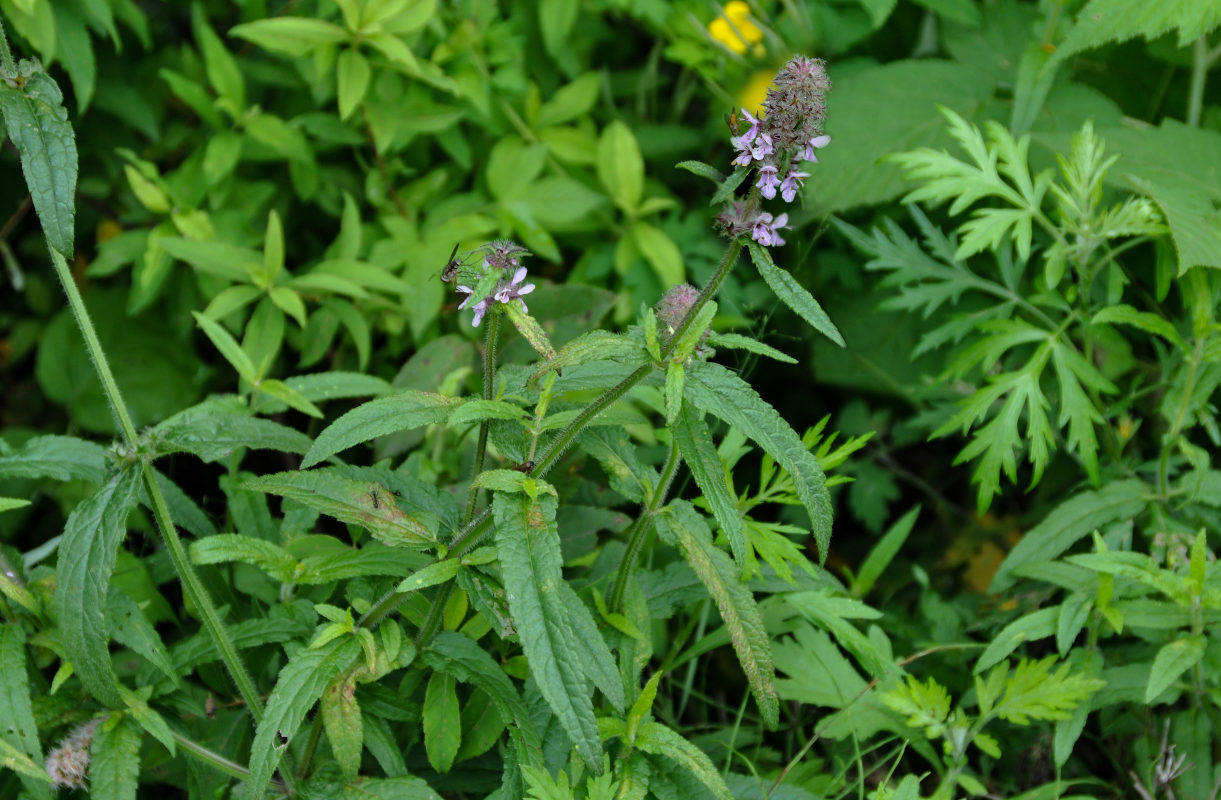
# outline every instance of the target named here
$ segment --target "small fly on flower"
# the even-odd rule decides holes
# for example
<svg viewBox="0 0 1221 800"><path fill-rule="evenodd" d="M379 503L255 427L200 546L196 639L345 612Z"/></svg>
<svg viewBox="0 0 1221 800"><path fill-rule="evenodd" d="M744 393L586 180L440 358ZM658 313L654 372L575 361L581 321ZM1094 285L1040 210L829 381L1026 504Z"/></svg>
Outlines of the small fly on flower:
<svg viewBox="0 0 1221 800"><path fill-rule="evenodd" d="M485 247L459 253L458 250L459 244L455 243L447 262L440 274L440 278L444 283L453 284L457 282L461 270L472 265L478 258Z"/></svg>

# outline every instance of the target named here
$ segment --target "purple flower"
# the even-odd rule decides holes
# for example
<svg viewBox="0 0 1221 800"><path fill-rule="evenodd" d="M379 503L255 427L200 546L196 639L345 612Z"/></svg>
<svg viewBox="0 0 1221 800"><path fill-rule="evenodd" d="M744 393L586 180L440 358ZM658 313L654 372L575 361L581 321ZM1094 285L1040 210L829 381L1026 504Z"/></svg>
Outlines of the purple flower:
<svg viewBox="0 0 1221 800"><path fill-rule="evenodd" d="M483 317L487 312L489 303L489 299L485 298L473 306L474 315L472 324L475 328L479 326ZM470 302L473 297L474 289L464 285L455 286L455 291L468 295L459 306L459 310L464 309Z"/></svg>
<svg viewBox="0 0 1221 800"><path fill-rule="evenodd" d="M752 157L756 160L762 160L767 156L774 152L772 137L766 133L761 133L752 141L750 150Z"/></svg>
<svg viewBox="0 0 1221 800"><path fill-rule="evenodd" d="M804 149L801 156L801 160L815 163L819 163L814 150L826 147L830 141L829 135L821 135L810 138L805 145Z"/></svg>
<svg viewBox="0 0 1221 800"><path fill-rule="evenodd" d="M502 303L508 303L516 299L521 305L523 312L529 312L522 296L531 293L536 286L532 283L522 285L522 282L527 274L527 268L519 267L515 272L511 281L507 284L502 286L494 295L496 301Z"/></svg>
<svg viewBox="0 0 1221 800"><path fill-rule="evenodd" d="M734 144L741 149L745 149L754 139L759 129L759 120L753 116L743 108L742 113L747 120L752 124L746 133L734 139Z"/></svg>
<svg viewBox="0 0 1221 800"><path fill-rule="evenodd" d="M752 162L753 158L749 142L743 140L743 137L732 139L734 146L740 151L731 163L736 166L749 166Z"/></svg>
<svg viewBox="0 0 1221 800"><path fill-rule="evenodd" d="M778 232L781 228L786 227L788 216L785 212L776 217L768 212L760 212L754 223L751 233L752 239L765 246L781 246L785 244L785 240L781 238Z"/></svg>
<svg viewBox="0 0 1221 800"><path fill-rule="evenodd" d="M756 184L765 198L772 199L776 196L777 188L781 185L778 175L778 168L772 164L765 164L759 168L759 178Z"/></svg>
<svg viewBox="0 0 1221 800"><path fill-rule="evenodd" d="M791 203L794 200L796 193L802 182L809 174L790 167L789 171L780 186L780 190L784 200ZM774 195L774 188L773 193L769 198Z"/></svg>

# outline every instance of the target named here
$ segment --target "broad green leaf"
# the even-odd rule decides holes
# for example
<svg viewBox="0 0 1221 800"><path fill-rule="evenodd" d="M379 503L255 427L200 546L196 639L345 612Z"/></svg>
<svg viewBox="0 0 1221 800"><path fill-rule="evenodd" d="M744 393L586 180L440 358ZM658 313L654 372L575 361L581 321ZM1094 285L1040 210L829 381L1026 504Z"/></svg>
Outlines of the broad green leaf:
<svg viewBox="0 0 1221 800"><path fill-rule="evenodd" d="M706 178L717 184L722 183L726 177L721 171L710 165L699 161L689 160L676 163L676 168L683 169L701 177Z"/></svg>
<svg viewBox="0 0 1221 800"><path fill-rule="evenodd" d="M527 495L496 493L493 502L495 529L506 593L512 617L533 675L541 693L591 771L599 775L602 771L601 746L586 674L576 654L575 636L568 612L557 587L563 579L560 541L555 522L556 499L546 494L533 501Z"/></svg>
<svg viewBox="0 0 1221 800"><path fill-rule="evenodd" d="M810 516L821 560L825 560L831 537L832 511L825 478L816 458L806 449L800 438L774 408L764 402L751 386L726 368L713 363L695 362L687 368L685 399L701 409L727 422L755 441L779 463L792 477L797 494Z"/></svg>
<svg viewBox="0 0 1221 800"><path fill-rule="evenodd" d="M467 401L455 409L447 421L449 426L459 426L490 419L513 420L521 420L528 414L522 407L506 401L475 399Z"/></svg>
<svg viewBox="0 0 1221 800"><path fill-rule="evenodd" d="M123 705L109 653L105 615L107 591L118 548L127 531L126 518L137 501L140 473L139 467L129 467L113 477L93 495L80 503L68 518L59 548L56 575L55 601L60 625L61 642L77 676L93 696L104 705L113 708Z"/></svg>
<svg viewBox="0 0 1221 800"><path fill-rule="evenodd" d="M721 800L734 800L719 771L705 753L685 737L656 721L646 721L640 727L635 742L637 748L647 753L663 756L687 770L703 784L713 796Z"/></svg>
<svg viewBox="0 0 1221 800"><path fill-rule="evenodd" d="M681 454L728 542L739 569L743 569L749 556L749 545L731 479L717 452L709 431L701 415L689 407L682 410L671 430Z"/></svg>
<svg viewBox="0 0 1221 800"><path fill-rule="evenodd" d="M354 637L343 637L318 648L300 648L280 672L275 686L269 698L263 719L258 724L251 750L249 765L250 772L243 797L252 800L263 797L284 750L294 737L305 716L336 676L352 666L360 655L360 645Z"/></svg>
<svg viewBox="0 0 1221 800"><path fill-rule="evenodd" d="M227 35L242 38L270 51L292 56L304 56L320 45L341 43L349 39L350 34L338 25L318 19L295 17L277 17L240 24L230 29Z"/></svg>
<svg viewBox="0 0 1221 800"><path fill-rule="evenodd" d="M779 299L787 306L816 330L840 346L846 346L843 337L817 301L789 272L778 267L774 264L769 250L752 241L748 245L749 252L758 272Z"/></svg>
<svg viewBox="0 0 1221 800"><path fill-rule="evenodd" d="M770 643L757 606L749 589L740 579L740 571L727 555L713 545L711 533L701 516L686 501L675 501L661 514L656 516L656 524L663 537L677 544L686 560L714 600L766 725L773 730L777 726L779 708Z"/></svg>
<svg viewBox="0 0 1221 800"><path fill-rule="evenodd" d="M626 705L622 679L617 665L589 609L566 581L558 585L573 629L577 655L591 681L607 698L617 710L622 711Z"/></svg>
<svg viewBox="0 0 1221 800"><path fill-rule="evenodd" d="M424 521L407 514L398 507L395 496L383 486L375 482L356 480L342 475L330 468L308 471L284 472L244 481L242 487L289 498L343 522L364 526L380 541L391 546L419 547L434 544L437 537Z"/></svg>
<svg viewBox="0 0 1221 800"><path fill-rule="evenodd" d="M646 353L633 341L627 336L599 329L582 335L567 344L550 360L540 365L531 379L536 379L548 371L561 371L566 368L594 362L607 360L634 366L644 363L647 359Z"/></svg>
<svg viewBox="0 0 1221 800"><path fill-rule="evenodd" d="M1171 641L1159 649L1154 659L1149 675L1149 681L1146 688L1144 703L1150 704L1172 685L1182 674L1196 665L1203 658L1207 642L1204 636L1193 635Z"/></svg>
<svg viewBox="0 0 1221 800"><path fill-rule="evenodd" d="M825 590L793 593L787 596L789 603L806 617L833 636L839 645L849 652L871 676L879 679L894 671L895 667L889 654L847 620L854 618L876 618L881 613L860 602L849 598L832 596Z"/></svg>
<svg viewBox="0 0 1221 800"><path fill-rule="evenodd" d="M26 664L26 635L20 624L11 623L0 625L0 716L5 722L0 728L0 740L39 765L44 761L31 701L29 676ZM29 776L16 769L21 776L26 789L33 796L41 799L51 797L41 781L31 780ZM0 753L0 766L9 766L4 759Z"/></svg>
<svg viewBox="0 0 1221 800"><path fill-rule="evenodd" d="M218 323L198 312L192 312L197 323L218 350L230 364L241 378L252 384L258 383L259 373L251 359L229 332Z"/></svg>
<svg viewBox="0 0 1221 800"><path fill-rule="evenodd" d="M1019 618L1007 625L996 635L977 661L973 669L977 675L1008 657L1017 647L1026 642L1050 637L1056 633L1059 613L1059 607L1051 607L1038 610Z"/></svg>
<svg viewBox="0 0 1221 800"><path fill-rule="evenodd" d="M103 481L105 466L105 448L98 444L74 437L49 435L32 437L19 448L11 451L0 451L0 478L40 478L45 477L60 481L82 479L96 484Z"/></svg>
<svg viewBox="0 0 1221 800"><path fill-rule="evenodd" d="M156 446L154 451L157 456L180 452L189 452L205 461L214 462L226 459L237 449L276 450L291 453L304 454L310 447L310 439L298 431L275 422L250 415L249 407L238 398L230 396L212 398L166 419L153 429L152 438Z"/></svg>
<svg viewBox="0 0 1221 800"><path fill-rule="evenodd" d="M105 720L95 730L91 746L91 759L89 769L90 797L99 800L136 800L140 765L139 755L141 736L140 728L125 715L116 715Z"/></svg>
<svg viewBox="0 0 1221 800"><path fill-rule="evenodd" d="M355 697L355 683L350 677L348 681L332 683L323 693L320 704L320 710L328 740L344 775L350 780L355 778L359 771L364 738L361 708Z"/></svg>
<svg viewBox="0 0 1221 800"><path fill-rule="evenodd" d="M556 60L562 62L566 55L570 60L572 51L569 39L580 8L579 0L540 0L538 5L539 27L546 52Z"/></svg>
<svg viewBox="0 0 1221 800"><path fill-rule="evenodd" d="M300 563L304 569L295 579L299 584L323 584L363 576L388 576L397 577L421 567L425 558L422 554L401 548L370 543L358 548L351 548L334 539L336 546L330 549L321 548L324 552L314 555L302 555Z"/></svg>
<svg viewBox="0 0 1221 800"><path fill-rule="evenodd" d="M429 649L423 652L421 657L432 669L448 672L460 681L477 686L491 697L505 725L520 738L530 751L538 753L541 745L539 735L534 725L528 708L510 679L487 651L461 633L445 631L437 635Z"/></svg>
<svg viewBox="0 0 1221 800"><path fill-rule="evenodd" d="M347 119L356 109L364 98L368 88L371 76L371 69L367 59L357 48L353 47L341 50L337 59L338 97L338 105L341 119Z"/></svg>
<svg viewBox="0 0 1221 800"><path fill-rule="evenodd" d="M552 97L539 108L537 125L540 129L565 123L580 118L590 111L597 99L601 83L601 74L595 70L583 74L557 90Z"/></svg>
<svg viewBox="0 0 1221 800"><path fill-rule="evenodd" d="M396 591L402 593L417 591L424 588L445 583L454 578L462 565L457 559L446 559L440 561L436 561L417 571L399 583Z"/></svg>
<svg viewBox="0 0 1221 800"><path fill-rule="evenodd" d="M993 96L995 81L980 69L939 59L925 58L865 67L836 78L834 91L828 96L826 133L831 137L831 145L818 152L819 163L810 168L804 194L811 213L816 217L866 205L881 204L895 199L910 189L897 164L881 160L886 155L923 146L941 148L950 142L937 109L940 104L968 114ZM888 109L885 114L876 113L879 108Z"/></svg>
<svg viewBox="0 0 1221 800"><path fill-rule="evenodd" d="M225 289L213 297L204 311L204 315L218 321L223 319L230 314L243 308L263 296L264 292L259 287L248 284L239 284Z"/></svg>
<svg viewBox="0 0 1221 800"><path fill-rule="evenodd" d="M324 416L320 409L294 389L278 379L262 378L254 387L256 392L268 395L296 410L315 418L320 419Z"/></svg>
<svg viewBox="0 0 1221 800"><path fill-rule="evenodd" d="M665 422L667 426L673 426L683 408L682 397L685 378L685 371L682 365L682 361L672 360L666 366L664 392Z"/></svg>
<svg viewBox="0 0 1221 800"><path fill-rule="evenodd" d="M156 243L175 258L186 262L201 272L238 283L249 282L249 266L261 263L261 255L255 250L221 242L201 241L175 237L160 237Z"/></svg>
<svg viewBox="0 0 1221 800"><path fill-rule="evenodd" d="M1127 479L1109 484L1100 490L1082 492L1062 503L1026 534L1010 552L994 575L989 591L995 593L1003 591L1013 585L1015 578L1012 572L1023 564L1055 558L1092 531L1115 521L1132 518L1143 509L1148 489L1141 480Z"/></svg>
<svg viewBox="0 0 1221 800"><path fill-rule="evenodd" d="M114 640L133 650L151 663L177 686L178 678L165 646L155 628L138 604L125 593L111 586L107 598L107 617L110 634Z"/></svg>
<svg viewBox="0 0 1221 800"><path fill-rule="evenodd" d="M681 251L671 238L659 228L643 221L636 221L631 228L631 234L637 248L657 275L663 287L669 287L684 283L686 274Z"/></svg>
<svg viewBox="0 0 1221 800"><path fill-rule="evenodd" d="M459 705L453 676L444 672L434 672L428 680L423 707L423 729L426 753L429 763L438 773L448 773L461 744L462 729Z"/></svg>
<svg viewBox="0 0 1221 800"><path fill-rule="evenodd" d="M78 162L75 139L59 87L37 62L22 59L17 66L17 76L0 75L0 113L3 117L9 138L18 150L26 183L48 244L68 260L74 255L74 217Z"/></svg>
<svg viewBox="0 0 1221 800"><path fill-rule="evenodd" d="M599 141L596 168L599 179L615 203L626 214L630 215L634 213L643 195L644 181L644 164L637 142L630 128L622 122L616 120L605 127Z"/></svg>
<svg viewBox="0 0 1221 800"><path fill-rule="evenodd" d="M1153 40L1173 30L1177 32L1177 43L1181 49L1221 24L1221 6L1210 0L1186 0L1174 3L1147 3L1140 0L1091 0L1078 12L1073 25L1057 47L1054 55L1055 61L1061 61L1080 52L1113 41L1122 41L1138 36Z"/></svg>
<svg viewBox="0 0 1221 800"><path fill-rule="evenodd" d="M302 463L302 468L308 468L335 454L353 446L387 434L443 422L462 400L422 391L409 391L401 394L379 398L357 407L340 417L320 433Z"/></svg>

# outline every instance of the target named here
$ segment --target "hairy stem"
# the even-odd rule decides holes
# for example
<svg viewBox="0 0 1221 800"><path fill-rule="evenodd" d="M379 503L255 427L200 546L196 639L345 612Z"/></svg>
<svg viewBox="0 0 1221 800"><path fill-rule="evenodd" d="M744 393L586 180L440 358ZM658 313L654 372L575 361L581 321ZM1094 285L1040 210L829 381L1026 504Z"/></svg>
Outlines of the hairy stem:
<svg viewBox="0 0 1221 800"><path fill-rule="evenodd" d="M500 315L499 309L493 308L492 313L488 314L483 370L483 400L491 400L493 396L495 371L495 356L498 339ZM480 424L472 475L472 483L482 473L486 452L490 420L484 419ZM468 491L468 497L462 520L463 526L468 525L474 515L480 491L472 486Z"/></svg>
<svg viewBox="0 0 1221 800"><path fill-rule="evenodd" d="M110 406L118 423L123 440L129 450L138 454L143 465L143 476L156 522L185 593L198 612L201 620L256 724L263 718L263 705L259 694L214 606L211 598L190 562L185 548L179 536L150 461L146 455L140 454L138 436L83 299L63 255L51 247L52 260ZM291 790L293 785L291 776L286 771L285 780Z"/></svg>
<svg viewBox="0 0 1221 800"><path fill-rule="evenodd" d="M219 771L240 780L246 780L249 776L249 770L245 767L171 729L171 733L177 746L190 755L210 765ZM273 780L270 785L271 791L286 794L286 787L278 781Z"/></svg>
<svg viewBox="0 0 1221 800"><path fill-rule="evenodd" d="M620 564L608 601L608 610L613 613L619 612L630 576L642 548L652 530L654 516L665 503L680 460L677 442L671 437L670 450L656 487L651 497L647 500L630 533L628 543Z"/></svg>

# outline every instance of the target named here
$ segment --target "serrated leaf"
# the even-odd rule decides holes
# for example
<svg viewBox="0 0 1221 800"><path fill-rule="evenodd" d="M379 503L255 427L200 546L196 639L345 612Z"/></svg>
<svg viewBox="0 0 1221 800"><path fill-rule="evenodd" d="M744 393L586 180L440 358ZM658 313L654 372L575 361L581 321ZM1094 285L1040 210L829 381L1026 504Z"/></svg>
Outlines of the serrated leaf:
<svg viewBox="0 0 1221 800"><path fill-rule="evenodd" d="M423 707L423 729L426 753L430 765L439 773L448 773L461 744L462 729L459 706L453 676L443 672L434 672L428 679Z"/></svg>
<svg viewBox="0 0 1221 800"><path fill-rule="evenodd" d="M50 478L60 481L83 479L96 484L103 480L105 465L105 448L98 444L74 437L49 435L32 437L19 448L0 456L0 478Z"/></svg>
<svg viewBox="0 0 1221 800"><path fill-rule="evenodd" d="M6 721L0 728L0 740L37 764L44 762L31 701L29 676L26 663L26 634L19 623L0 624L0 718ZM48 798L50 795L40 781L34 781L20 770L15 770L21 775L27 790L36 798ZM0 753L0 766L10 766Z"/></svg>
<svg viewBox="0 0 1221 800"><path fill-rule="evenodd" d="M1148 490L1142 481L1135 479L1112 482L1100 490L1082 492L1062 503L1026 534L1010 552L995 574L989 589L990 593L1002 592L1014 584L1014 570L1025 564L1055 558L1093 530L1104 527L1115 521L1132 518L1144 507Z"/></svg>
<svg viewBox="0 0 1221 800"><path fill-rule="evenodd" d="M648 358L638 344L626 336L599 329L585 333L567 344L550 360L540 365L531 378L535 381L546 372L602 360L608 360L633 366L644 363Z"/></svg>
<svg viewBox="0 0 1221 800"><path fill-rule="evenodd" d="M673 426L682 409L682 396L685 373L681 361L673 360L666 366L664 395L665 413L666 426Z"/></svg>
<svg viewBox="0 0 1221 800"><path fill-rule="evenodd" d="M350 680L331 684L323 693L320 704L320 711L328 740L344 775L350 780L357 776L360 766L364 735L361 708L355 696L355 683Z"/></svg>
<svg viewBox="0 0 1221 800"><path fill-rule="evenodd" d="M729 349L740 349L760 355L788 364L794 364L799 363L796 359L770 346L749 337L731 333L711 333L707 342L714 347Z"/></svg>
<svg viewBox="0 0 1221 800"><path fill-rule="evenodd" d="M506 593L514 624L539 689L591 771L598 775L602 772L601 746L585 671L576 656L574 632L557 585L563 580L560 541L555 522L556 499L545 494L534 501L527 496L496 493L493 502L495 529Z"/></svg>
<svg viewBox="0 0 1221 800"><path fill-rule="evenodd" d="M783 418L755 392L753 388L735 374L720 365L695 361L686 371L685 400L727 422L756 442L778 462L791 476L798 496L810 516L821 560L825 560L831 537L832 509L824 475L818 462Z"/></svg>
<svg viewBox="0 0 1221 800"><path fill-rule="evenodd" d="M0 767L9 769L21 776L23 780L32 780L41 782L45 785L51 783L51 779L43 766L34 762L31 758L23 753L5 739L0 738ZM49 796L44 790L42 796Z"/></svg>
<svg viewBox="0 0 1221 800"><path fill-rule="evenodd" d="M645 752L665 757L687 770L705 786L713 797L723 800L734 800L719 771L704 752L686 738L666 726L654 721L648 721L641 724L635 743L636 747Z"/></svg>
<svg viewBox="0 0 1221 800"><path fill-rule="evenodd" d="M252 416L247 406L236 397L210 399L170 417L153 428L151 436L157 456L180 452L188 452L206 461L215 462L228 458L236 449L244 447L257 450L276 450L290 453L305 454L311 445L309 438L296 430L272 421Z"/></svg>
<svg viewBox="0 0 1221 800"><path fill-rule="evenodd" d="M777 726L779 708L770 643L757 606L749 589L740 579L740 571L726 554L714 546L707 525L691 505L683 501L674 501L665 512L656 516L656 523L663 536L677 543L684 557L712 597L725 624L730 639L766 725L773 730Z"/></svg>
<svg viewBox="0 0 1221 800"><path fill-rule="evenodd" d="M124 715L106 720L95 730L91 746L91 759L89 769L90 797L100 800L135 800L140 770L139 752L141 736L140 729Z"/></svg>
<svg viewBox="0 0 1221 800"><path fill-rule="evenodd" d="M313 621L299 618L274 617L270 618L244 620L227 626L233 645L239 650L261 645L279 643L307 636L314 628ZM171 647L171 655L177 675L186 675L201 664L219 660L220 656L215 644L205 631Z"/></svg>
<svg viewBox="0 0 1221 800"><path fill-rule="evenodd" d="M26 183L48 244L69 261L74 255L74 218L78 160L74 134L59 87L37 62L22 59L17 66L17 76L0 75L0 113L3 117L9 138L18 150Z"/></svg>
<svg viewBox="0 0 1221 800"><path fill-rule="evenodd" d="M401 394L378 398L355 408L340 417L320 433L302 463L302 468L308 468L345 449L381 436L445 421L454 408L462 403L459 399L422 391L408 391Z"/></svg>
<svg viewBox="0 0 1221 800"><path fill-rule="evenodd" d="M116 588L110 587L107 598L107 618L110 634L114 640L136 652L156 667L177 686L178 678L161 637L135 600Z"/></svg>
<svg viewBox="0 0 1221 800"><path fill-rule="evenodd" d="M245 481L241 487L289 498L341 521L359 525L370 531L379 541L391 546L418 547L436 544L436 535L426 522L402 511L395 502L395 498L385 487L375 483L348 478L329 468L307 471L284 472Z"/></svg>
<svg viewBox="0 0 1221 800"><path fill-rule="evenodd" d="M710 508L729 544L735 560L741 570L746 565L749 554L747 538L736 496L733 490L731 479L718 454L707 426L701 416L688 407L682 410L671 430L683 459Z"/></svg>
<svg viewBox="0 0 1221 800"><path fill-rule="evenodd" d="M1091 324L1115 323L1129 325L1164 338L1185 352L1188 348L1171 322L1157 314L1139 311L1128 305L1123 304L1104 308L1089 319Z"/></svg>
<svg viewBox="0 0 1221 800"><path fill-rule="evenodd" d="M280 582L292 582L298 562L284 548L273 542L239 534L218 534L191 543L190 550L191 559L194 563L202 565L236 561L254 566L262 570Z"/></svg>
<svg viewBox="0 0 1221 800"><path fill-rule="evenodd" d="M606 697L617 710L622 711L626 704L622 679L617 665L589 609L566 581L558 585L575 635L574 640L579 658L592 682Z"/></svg>
<svg viewBox="0 0 1221 800"><path fill-rule="evenodd" d="M140 471L138 467L129 467L113 477L93 495L81 502L68 518L59 548L56 572L55 602L59 618L61 643L80 680L99 702L108 707L122 707L122 700L109 654L105 615L107 590L114 567L118 548L125 534L128 514L137 501Z"/></svg>
<svg viewBox="0 0 1221 800"><path fill-rule="evenodd" d="M474 399L465 402L454 410L446 423L451 426L464 425L491 419L510 420L521 420L527 416L526 410L515 404L506 401Z"/></svg>
<svg viewBox="0 0 1221 800"><path fill-rule="evenodd" d="M1182 674L1196 665L1203 658L1207 643L1205 636L1194 635L1171 641L1159 649L1151 667L1144 697L1144 703L1150 704L1172 685Z"/></svg>
<svg viewBox="0 0 1221 800"><path fill-rule="evenodd" d="M1051 656L1038 661L1022 660L1005 682L1003 694L993 709L994 715L1016 724L1025 725L1031 720L1064 720L1071 718L1071 711L1096 691L1106 685L1105 681L1079 674L1071 674L1071 665L1064 663L1053 672L1057 657ZM997 670L1008 669L1004 665Z"/></svg>
<svg viewBox="0 0 1221 800"><path fill-rule="evenodd" d="M343 637L318 648L300 648L280 672L267 704L263 719L258 724L252 746L244 797L250 799L263 797L283 752L297 732L305 716L321 696L327 685L341 672L350 668L360 655L360 646L354 637Z"/></svg>
<svg viewBox="0 0 1221 800"><path fill-rule="evenodd" d="M926 684L909 674L900 685L881 694L880 699L883 704L905 717L905 722L908 726L923 730L929 738L937 738L943 733L945 721L950 712L950 698L946 689L930 677Z"/></svg>
<svg viewBox="0 0 1221 800"><path fill-rule="evenodd" d="M1053 60L1060 62L1077 53L1113 41L1122 41L1139 36L1152 40L1173 30L1178 32L1178 47L1184 47L1221 24L1221 7L1210 0L1187 0L1170 4L1151 4L1135 0L1091 0L1077 15L1073 25L1056 48Z"/></svg>
<svg viewBox="0 0 1221 800"><path fill-rule="evenodd" d="M841 347L845 348L846 344L841 334L817 301L788 271L781 269L774 264L770 252L753 240L748 246L752 261L760 275L781 301L816 330Z"/></svg>

